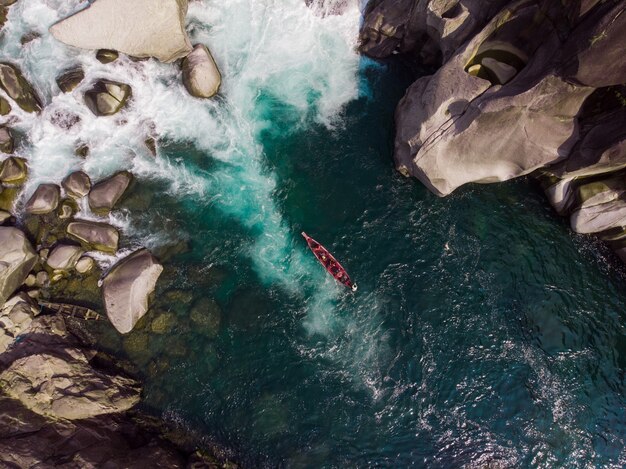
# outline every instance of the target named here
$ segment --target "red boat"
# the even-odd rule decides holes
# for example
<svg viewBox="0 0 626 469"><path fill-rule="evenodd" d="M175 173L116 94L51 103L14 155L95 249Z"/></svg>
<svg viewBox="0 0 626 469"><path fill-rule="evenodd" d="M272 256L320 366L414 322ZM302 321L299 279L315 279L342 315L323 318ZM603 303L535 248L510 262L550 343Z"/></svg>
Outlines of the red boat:
<svg viewBox="0 0 626 469"><path fill-rule="evenodd" d="M336 280L352 290L353 291L357 291L357 284L352 282L346 271L327 249L304 232L301 233L305 239L309 247L316 257L325 268Z"/></svg>

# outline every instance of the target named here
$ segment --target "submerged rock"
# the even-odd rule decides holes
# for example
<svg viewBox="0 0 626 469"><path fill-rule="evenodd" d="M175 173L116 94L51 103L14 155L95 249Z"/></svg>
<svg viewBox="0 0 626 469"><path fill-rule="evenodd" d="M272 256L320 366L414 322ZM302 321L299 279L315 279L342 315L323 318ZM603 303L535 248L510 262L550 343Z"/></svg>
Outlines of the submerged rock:
<svg viewBox="0 0 626 469"><path fill-rule="evenodd" d="M108 80L99 80L90 90L85 93L84 99L87 106L96 116L107 116L115 114L121 110L126 104L132 93L131 87L129 85Z"/></svg>
<svg viewBox="0 0 626 469"><path fill-rule="evenodd" d="M103 223L88 221L77 220L69 224L66 230L69 235L80 242L89 250L94 249L110 253L114 253L118 250L119 236L119 232L113 227L107 224Z"/></svg>
<svg viewBox="0 0 626 469"><path fill-rule="evenodd" d="M132 181L132 174L127 171L121 171L109 178L95 184L89 193L88 200L91 210L98 214L105 214L111 211L115 205L120 199Z"/></svg>
<svg viewBox="0 0 626 469"><path fill-rule="evenodd" d="M0 86L7 94L13 100L26 112L40 112L43 107L42 102L31 85L26 80L16 66L6 63L0 63Z"/></svg>
<svg viewBox="0 0 626 469"><path fill-rule="evenodd" d="M86 8L52 26L49 30L55 38L69 45L85 49L109 49L122 52L135 57L154 57L163 62L172 62L187 55L192 50L185 28L185 17L187 10L187 0L135 0L131 2L120 0L97 0Z"/></svg>
<svg viewBox="0 0 626 469"><path fill-rule="evenodd" d="M194 45L193 51L182 62L183 82L188 92L193 96L201 98L209 98L215 95L218 91L221 84L221 75L210 52L206 46L202 44Z"/></svg>
<svg viewBox="0 0 626 469"><path fill-rule="evenodd" d="M88 194L91 189L91 181L88 175L82 171L75 171L68 175L62 182L62 187L70 197L77 199L81 198Z"/></svg>
<svg viewBox="0 0 626 469"><path fill-rule="evenodd" d="M18 185L23 183L26 179L28 173L26 161L24 158L14 157L9 157L0 164L0 180L3 184Z"/></svg>
<svg viewBox="0 0 626 469"><path fill-rule="evenodd" d="M58 77L57 76L56 82L58 86L63 92L68 93L72 91L84 80L85 76L84 71L79 67L72 69L68 70Z"/></svg>
<svg viewBox="0 0 626 469"><path fill-rule="evenodd" d="M16 228L10 227L0 227L0 305L2 305L19 286L23 284L29 273L35 265L37 261L37 256L31 244L26 237L23 232Z"/></svg>
<svg viewBox="0 0 626 469"><path fill-rule="evenodd" d="M25 205L25 211L30 214L41 215L49 213L55 210L58 206L60 198L60 187L55 184L40 184Z"/></svg>
<svg viewBox="0 0 626 469"><path fill-rule="evenodd" d="M130 332L138 321L148 311L148 297L154 290L158 279L163 269L154 256L146 248L136 251L119 262L109 271L103 281L102 288L103 298L107 314L111 322L118 331L123 334Z"/></svg>

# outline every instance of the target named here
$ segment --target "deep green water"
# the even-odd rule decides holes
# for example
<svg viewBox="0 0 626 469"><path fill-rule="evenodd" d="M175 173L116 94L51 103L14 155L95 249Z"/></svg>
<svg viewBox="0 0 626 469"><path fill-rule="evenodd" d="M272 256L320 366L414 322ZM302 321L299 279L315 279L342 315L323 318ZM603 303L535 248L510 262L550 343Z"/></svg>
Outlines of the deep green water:
<svg viewBox="0 0 626 469"><path fill-rule="evenodd" d="M271 195L288 234L287 249L277 258L270 241L262 244L264 218L246 225L224 212L222 203L239 204L253 211L255 194L242 185L240 196L203 199L163 194L158 184L142 184L143 194L154 191L151 206L129 211L135 225L146 231L164 231L189 240L191 250L167 263L156 307L126 340L130 355L146 376L146 407L204 435L207 441L228 448L235 460L251 467L486 467L620 467L625 463L626 411L623 379L626 359L624 271L603 245L571 233L565 222L552 213L536 186L526 180L486 186L469 186L442 200L414 181L402 178L391 166L393 109L411 78L399 65L375 66L361 63L361 97L348 105L338 126L331 130L310 120L294 120L291 108L268 94L260 94L254 107L265 124L257 139L263 144L263 173L274 175L276 184ZM334 252L360 286L355 295L335 284L308 253L299 233L304 229ZM230 169L180 141L165 148L167 156L206 178L223 177ZM200 326L190 320L190 311L200 298L214 298L221 311L221 324L214 338L215 324ZM176 318L176 326L166 335L150 333L151 321L168 309ZM275 261L259 266L265 248ZM172 289L187 291L177 299L167 296ZM273 277L272 268L282 272L282 282ZM229 184L237 183L237 167Z"/></svg>

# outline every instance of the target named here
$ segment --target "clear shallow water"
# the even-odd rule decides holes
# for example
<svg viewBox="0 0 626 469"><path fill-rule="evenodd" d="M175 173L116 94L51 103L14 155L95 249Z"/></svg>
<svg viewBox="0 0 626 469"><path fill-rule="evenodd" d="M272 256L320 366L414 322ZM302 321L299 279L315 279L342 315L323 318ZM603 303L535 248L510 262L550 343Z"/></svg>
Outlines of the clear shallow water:
<svg viewBox="0 0 626 469"><path fill-rule="evenodd" d="M626 363L624 272L601 245L571 234L564 222L553 214L535 187L527 181L465 188L442 200L392 170L392 111L411 78L397 65L380 66L360 59L351 51L359 17L356 7L339 16L314 15L298 1L193 3L188 17L193 36L210 44L224 74L224 93L212 102L198 102L184 95L175 67L148 62L100 66L89 53L67 51L45 35L46 24L58 17L62 2L21 0L7 28L1 50L23 66L50 103L42 118L23 117L17 127L26 134L21 149L33 166L32 187L43 180L58 180L73 168L83 167L94 177L130 167L139 177L135 190L111 220L123 229L125 248L143 244L156 248L175 240L186 240L191 250L168 259L153 311L123 340L104 329L101 345L125 354L140 367L146 381L146 407L204 435L210 441L230 449L236 459L249 466L322 467L414 466L423 467L622 467L625 463L626 424L623 371ZM110 76L132 84L135 98L124 122L89 117L76 95L58 95L52 84L60 65L82 62L89 78ZM334 252L360 286L356 296L334 283L310 255L298 233L304 229ZM64 133L46 120L56 109L68 109L82 116L81 127ZM149 119L165 142L156 161L142 151L143 129ZM23 34L33 24L44 34L19 56L8 39ZM167 311L177 321L166 334L154 333L154 321ZM85 162L71 155L76 140L88 141L94 150ZM219 327L200 318L221 310ZM208 314L191 317L194 309Z"/></svg>

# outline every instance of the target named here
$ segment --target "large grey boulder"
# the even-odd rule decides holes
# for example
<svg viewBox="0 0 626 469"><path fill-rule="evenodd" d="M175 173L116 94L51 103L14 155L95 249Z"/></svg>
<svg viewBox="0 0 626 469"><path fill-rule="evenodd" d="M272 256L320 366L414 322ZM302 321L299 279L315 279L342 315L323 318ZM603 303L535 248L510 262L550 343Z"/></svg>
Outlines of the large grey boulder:
<svg viewBox="0 0 626 469"><path fill-rule="evenodd" d="M91 181L88 175L82 171L75 171L62 180L62 187L70 197L77 199L81 198L88 194L91 188Z"/></svg>
<svg viewBox="0 0 626 469"><path fill-rule="evenodd" d="M193 51L184 59L182 64L183 82L188 92L193 96L201 98L209 98L217 94L221 83L221 75L210 52L206 46L202 44L194 45Z"/></svg>
<svg viewBox="0 0 626 469"><path fill-rule="evenodd" d="M135 57L154 57L163 62L172 62L187 55L192 50L185 28L185 18L188 4L187 0L134 0L130 2L123 0L96 0L90 6L51 26L50 31L55 38L69 45L85 49L110 49L122 52Z"/></svg>
<svg viewBox="0 0 626 469"><path fill-rule="evenodd" d="M67 227L66 230L69 235L83 244L88 250L93 249L99 250L104 252L113 253L117 251L119 240L119 232L113 227L107 224L103 223L82 220L78 220L70 223Z"/></svg>
<svg viewBox="0 0 626 469"><path fill-rule="evenodd" d="M98 214L105 214L111 211L115 205L120 199L132 181L132 174L127 171L122 171L94 185L89 194L88 199L89 205L92 211Z"/></svg>
<svg viewBox="0 0 626 469"><path fill-rule="evenodd" d="M25 210L27 213L39 215L50 213L55 210L58 206L60 198L60 187L55 184L40 184L25 205Z"/></svg>
<svg viewBox="0 0 626 469"><path fill-rule="evenodd" d="M148 297L154 290L158 279L163 269L154 256L147 249L141 249L131 254L113 266L104 279L102 286L103 299L108 317L116 329L123 334L130 332L138 321L148 310Z"/></svg>
<svg viewBox="0 0 626 469"><path fill-rule="evenodd" d="M100 80L94 84L90 90L86 91L84 97L86 105L92 112L95 116L107 116L115 114L125 107L132 94L132 90L129 85L108 80Z"/></svg>
<svg viewBox="0 0 626 469"><path fill-rule="evenodd" d="M43 106L41 101L34 89L26 80L18 68L12 64L6 63L0 63L0 86L7 94L13 100L26 112L38 112L42 110Z"/></svg>
<svg viewBox="0 0 626 469"><path fill-rule="evenodd" d="M24 281L34 266L37 260L37 256L31 244L22 231L13 227L0 227L0 305L3 305L10 296Z"/></svg>
<svg viewBox="0 0 626 469"><path fill-rule="evenodd" d="M47 265L54 270L68 270L74 268L84 251L79 246L63 244L59 244L51 251L46 261Z"/></svg>

